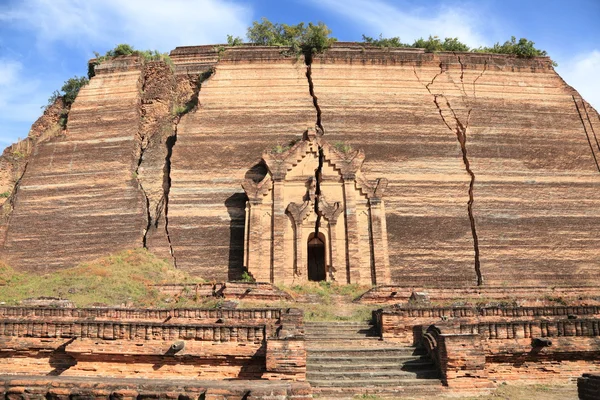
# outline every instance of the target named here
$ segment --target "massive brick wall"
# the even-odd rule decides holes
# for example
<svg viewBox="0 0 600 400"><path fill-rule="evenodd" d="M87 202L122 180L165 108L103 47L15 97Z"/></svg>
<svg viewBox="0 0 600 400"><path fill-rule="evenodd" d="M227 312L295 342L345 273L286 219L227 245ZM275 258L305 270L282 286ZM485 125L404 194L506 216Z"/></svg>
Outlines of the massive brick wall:
<svg viewBox="0 0 600 400"><path fill-rule="evenodd" d="M239 276L243 262L243 252L245 195L241 185L245 177L252 176L248 171L260 161L263 151L299 138L307 127L315 127L316 113L309 91L305 65L302 59L283 57L278 48L260 48L253 49L233 49L222 56L213 75L201 85L198 109L183 116L177 127L177 139L171 159L171 176L172 184L169 197L169 231L177 266L207 278L224 280ZM189 60L190 54L183 49L172 53L176 66L181 58L186 74L195 67ZM203 59L200 53L196 59L202 64Z"/></svg>
<svg viewBox="0 0 600 400"><path fill-rule="evenodd" d="M143 199L135 178L137 142L136 136L139 119L139 94L140 64L136 59L126 58L102 65L88 86L82 88L69 114L67 134L40 144L34 149L19 185L4 244L1 252L4 259L13 267L44 272L124 249L141 246L145 224Z"/></svg>
<svg viewBox="0 0 600 400"><path fill-rule="evenodd" d="M179 48L172 52L176 79L163 74L164 85L143 85L143 67L134 60L119 60L102 65L88 87L83 89L70 112L67 135L36 146L19 187L1 253L6 261L19 268L42 270L64 267L120 249L145 245L164 258L172 253L175 265L201 277L219 280L238 278L243 265L244 197L240 184L244 178L260 176L265 170L256 166L264 150L289 143L317 121L318 110L327 141L340 141L365 150L364 172L368 176L386 176L390 182L385 197L390 259L394 283L404 286L468 287L478 283L494 286L510 286L518 273L520 286L598 284L600 259L598 227L599 146L600 116L554 72L547 58L521 59L503 55L428 53L418 50L382 50L341 43L313 60L309 80L303 58L285 57L279 48L237 47L217 52L212 46ZM183 82L194 82L213 68L214 73L197 88L198 106L171 121L168 107L182 102L175 95L147 94L144 89L164 87L176 92ZM156 136L155 147L143 148L145 134ZM143 113L157 119L152 127L140 118ZM194 99L193 83L186 89ZM316 100L309 92L311 82Z"/></svg>
<svg viewBox="0 0 600 400"><path fill-rule="evenodd" d="M374 176L386 176L390 181L385 198L391 262L395 282L406 285L469 285L476 281L475 235L478 241L479 269L484 284L512 284L518 270L520 285L535 285L569 281L598 281L596 272L600 262L597 209L599 204L595 194L600 184L600 174L595 159L600 153L594 134L600 127L598 116L552 69L546 59L527 60L483 54L440 54L379 50L364 51L341 44L313 62L312 77L322 113L322 122L329 140L341 140L365 149L366 157L363 169ZM473 177L472 209L473 227L468 213L469 187Z"/></svg>

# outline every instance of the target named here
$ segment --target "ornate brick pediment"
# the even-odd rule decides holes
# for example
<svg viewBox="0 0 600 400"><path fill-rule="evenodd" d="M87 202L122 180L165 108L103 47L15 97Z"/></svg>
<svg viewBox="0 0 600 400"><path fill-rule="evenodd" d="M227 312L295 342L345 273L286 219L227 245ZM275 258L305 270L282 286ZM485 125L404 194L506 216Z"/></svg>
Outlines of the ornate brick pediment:
<svg viewBox="0 0 600 400"><path fill-rule="evenodd" d="M382 198L387 187L387 179L368 180L360 171L366 156L362 150L353 150L347 146L332 145L312 129L308 129L301 140L286 148L278 147L261 155L268 172L260 182L247 180L241 184L249 198L246 219L246 266L256 279L280 283L289 283L306 280L334 280L344 283L387 283L389 279L389 269L385 215Z"/></svg>

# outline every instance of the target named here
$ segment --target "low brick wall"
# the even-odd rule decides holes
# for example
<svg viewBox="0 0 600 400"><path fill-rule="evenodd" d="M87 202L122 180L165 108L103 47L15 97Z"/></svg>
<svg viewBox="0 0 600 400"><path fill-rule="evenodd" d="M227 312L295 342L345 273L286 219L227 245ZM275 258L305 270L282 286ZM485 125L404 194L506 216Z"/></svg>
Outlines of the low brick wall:
<svg viewBox="0 0 600 400"><path fill-rule="evenodd" d="M0 312L0 374L16 374L23 375L42 374L70 376L88 376L122 378L147 378L260 379L303 381L306 376L306 353L304 349L303 311L296 309L212 310L203 309L158 310L96 309L57 309L17 307L3 307Z"/></svg>
<svg viewBox="0 0 600 400"><path fill-rule="evenodd" d="M577 379L578 392L578 396L580 400L596 400L600 399L600 374L595 375L593 374L586 373Z"/></svg>
<svg viewBox="0 0 600 400"><path fill-rule="evenodd" d="M162 322L173 318L208 322L215 322L219 319L246 320L278 320L282 313L281 309L266 308L260 309L208 309L192 308L170 309L142 309L120 308L61 308L39 307L18 307L0 307L0 319L16 319L21 318L34 319L59 318L64 319L119 320L154 320Z"/></svg>
<svg viewBox="0 0 600 400"><path fill-rule="evenodd" d="M597 330L599 320L563 320L559 321L533 321L489 322L462 326L458 329L452 324L429 325L424 336L424 342L448 386L462 388L483 386L483 380L494 382L517 380L530 383L567 382L586 372L600 372L600 331ZM550 346L542 346L537 339L547 339L551 341Z"/></svg>
<svg viewBox="0 0 600 400"><path fill-rule="evenodd" d="M444 384L452 388L463 389L483 388L492 386L485 368L486 362L483 346L479 336L474 334L442 334L440 329L432 326L427 331L425 335L427 350L438 368Z"/></svg>
<svg viewBox="0 0 600 400"><path fill-rule="evenodd" d="M531 321L542 320L551 321L570 317L577 318L572 321L582 321L578 318L587 318L600 317L600 306L516 307L518 308L492 307L479 308L471 307L432 307L416 308L393 306L375 311L375 317L383 339L410 345L416 345L420 340L422 332L420 327L438 323L453 324L457 329L456 333L465 333L464 329L468 329L469 324L476 324L487 321L502 322L510 322L516 319L520 321ZM595 329L593 325L585 324L584 329ZM573 326L581 326L580 322Z"/></svg>

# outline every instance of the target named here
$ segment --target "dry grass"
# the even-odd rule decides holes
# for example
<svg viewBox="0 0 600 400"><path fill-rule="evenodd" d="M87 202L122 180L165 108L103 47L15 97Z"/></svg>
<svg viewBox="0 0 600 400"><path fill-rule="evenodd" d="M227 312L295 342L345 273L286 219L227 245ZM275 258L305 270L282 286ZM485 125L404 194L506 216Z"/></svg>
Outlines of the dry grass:
<svg viewBox="0 0 600 400"><path fill-rule="evenodd" d="M6 265L0 265L0 284L4 284L0 293L0 301L9 304L17 304L23 299L42 297L56 297L70 300L80 307L96 304L115 306L126 304L133 304L137 306L162 306L165 298L149 285L171 282L184 282L189 280L187 274L173 268L168 261L160 259L143 249L125 251L71 268L44 275L18 272Z"/></svg>

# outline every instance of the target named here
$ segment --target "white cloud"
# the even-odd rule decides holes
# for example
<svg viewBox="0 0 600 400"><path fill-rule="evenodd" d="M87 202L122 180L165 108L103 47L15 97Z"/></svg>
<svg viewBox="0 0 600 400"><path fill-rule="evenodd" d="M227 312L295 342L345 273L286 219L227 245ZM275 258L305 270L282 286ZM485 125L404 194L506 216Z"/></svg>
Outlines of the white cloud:
<svg viewBox="0 0 600 400"><path fill-rule="evenodd" d="M567 62L559 60L559 67L556 68L557 70L569 85L573 86L582 96L586 100L600 112L600 79L597 74L600 70L600 50L593 50L593 51L576 56Z"/></svg>
<svg viewBox="0 0 600 400"><path fill-rule="evenodd" d="M316 5L326 8L334 12L345 16L360 24L367 26L374 35L381 33L384 37L390 37L399 36L403 42L410 42L421 37L426 38L430 35L436 35L441 38L450 37L457 37L463 42L472 47L478 47L489 43L480 32L482 18L475 13L471 8L461 7L455 4L451 8L444 6L437 8L430 7L424 8L412 8L408 10L394 6L385 1L379 0L309 0ZM490 21L486 21L488 29Z"/></svg>
<svg viewBox="0 0 600 400"><path fill-rule="evenodd" d="M21 63L14 60L0 59L0 118L13 121L27 121L35 118L39 111L39 103L33 110L30 106L31 101L39 100L36 92L40 84L40 81L28 79L23 74L23 67ZM23 103L27 103L27 106L23 107Z"/></svg>
<svg viewBox="0 0 600 400"><path fill-rule="evenodd" d="M227 0L16 0L10 1L0 0L0 24L8 34L0 39L3 51L8 50L12 55L10 60L0 58L0 143L12 142L19 137L25 137L32 122L41 115L40 106L44 105L53 90L58 89L68 76L85 74L86 61L93 55L93 51L103 52L121 43L128 43L139 49L155 49L165 53L179 46L226 42L226 35L245 36L246 27L250 25L253 17L251 7ZM9 35L19 40L7 40ZM76 64L82 65L76 70L72 70Z"/></svg>
<svg viewBox="0 0 600 400"><path fill-rule="evenodd" d="M12 8L0 8L0 21L29 29L35 33L39 44L46 44L59 41L84 47L95 46L113 47L119 43L129 43L140 49L148 48L168 51L179 45L188 45L224 42L227 34L243 35L252 18L251 8L228 1L210 0L103 0L28 0L14 4Z"/></svg>
<svg viewBox="0 0 600 400"><path fill-rule="evenodd" d="M19 137L23 138L27 136L28 128L23 128L23 124L28 125L41 114L40 105L45 103L44 96L45 91L40 89L41 84L40 80L34 79L27 77L23 69L23 65L19 61L8 59L0 59L0 143L9 143L14 141Z"/></svg>

